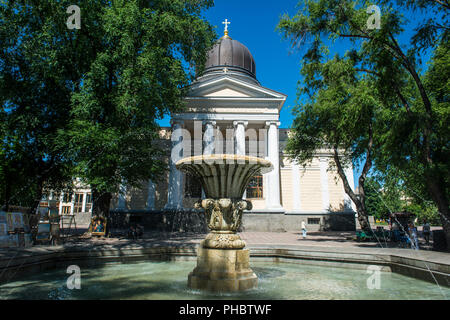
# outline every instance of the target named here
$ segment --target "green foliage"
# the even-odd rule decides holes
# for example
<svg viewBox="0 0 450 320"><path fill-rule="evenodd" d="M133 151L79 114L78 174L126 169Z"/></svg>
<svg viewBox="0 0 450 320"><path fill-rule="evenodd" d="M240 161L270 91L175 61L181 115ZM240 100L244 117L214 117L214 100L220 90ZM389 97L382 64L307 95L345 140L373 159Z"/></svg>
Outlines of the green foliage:
<svg viewBox="0 0 450 320"><path fill-rule="evenodd" d="M0 190L2 203L17 203L28 202L29 198L39 199L44 188L67 188L75 175L102 192L115 192L121 180L135 186L139 180L156 179L165 167L162 160L163 151L157 147L158 127L156 121L165 115L182 109L182 97L196 70L200 71L206 59L206 53L213 43L215 35L211 27L201 16L201 11L213 5L212 0L161 0L153 1L135 0L131 1L81 0L76 3L81 9L81 29L68 29L66 23L68 16L66 9L74 2L47 0L0 1L0 82L1 116Z"/></svg>
<svg viewBox="0 0 450 320"><path fill-rule="evenodd" d="M66 127L70 118L70 104L72 91L79 85L82 74L88 67L84 57L91 49L86 35L75 39L73 33L66 28L66 8L70 5L70 1L19 1L1 1L0 8L0 92L2 126L1 135L2 151L0 163L0 188L2 205L6 203L36 206L45 185L50 185L55 189L65 187L71 180L71 162L64 155L64 149L55 143L59 130ZM80 4L85 5L87 10L86 17L98 11L98 3L85 1Z"/></svg>
<svg viewBox="0 0 450 320"><path fill-rule="evenodd" d="M434 204L433 203L429 203L426 205L414 203L406 206L405 210L414 214L417 219L418 224L422 224L426 221L430 223L431 225L435 226L439 226L441 225L441 221L440 216L438 210Z"/></svg>
<svg viewBox="0 0 450 320"><path fill-rule="evenodd" d="M374 216L378 219L385 219L389 218L390 213L406 211L410 203L410 199L402 181L395 175L395 172L390 172L382 175L374 176L367 178L365 186L366 204L369 214Z"/></svg>
<svg viewBox="0 0 450 320"><path fill-rule="evenodd" d="M431 202L418 198L416 193L412 189L408 188L404 182L397 174L396 170L390 170L386 173L380 173L376 176L368 177L365 183L366 197L366 204L368 213L378 219L388 219L391 212L401 212L405 211L413 213L418 220L418 224L422 224L426 220L434 225L440 225L440 217L436 206Z"/></svg>

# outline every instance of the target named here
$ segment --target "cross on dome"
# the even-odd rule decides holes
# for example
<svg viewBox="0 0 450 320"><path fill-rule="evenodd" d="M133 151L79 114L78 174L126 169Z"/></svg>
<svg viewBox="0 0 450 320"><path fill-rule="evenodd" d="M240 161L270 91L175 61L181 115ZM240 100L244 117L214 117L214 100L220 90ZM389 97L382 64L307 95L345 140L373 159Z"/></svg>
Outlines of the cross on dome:
<svg viewBox="0 0 450 320"><path fill-rule="evenodd" d="M221 23L225 25L224 33L227 37L228 35L228 25L232 23L227 20L229 19L225 19L225 21Z"/></svg>

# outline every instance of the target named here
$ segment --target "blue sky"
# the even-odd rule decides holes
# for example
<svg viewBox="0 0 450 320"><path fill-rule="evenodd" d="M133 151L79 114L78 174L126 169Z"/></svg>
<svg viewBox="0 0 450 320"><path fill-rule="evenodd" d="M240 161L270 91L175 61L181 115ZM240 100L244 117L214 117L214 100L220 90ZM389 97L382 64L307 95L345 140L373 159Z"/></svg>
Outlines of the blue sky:
<svg viewBox="0 0 450 320"><path fill-rule="evenodd" d="M263 0L215 0L215 6L205 12L205 18L214 26L219 37L223 35L224 26L222 22L227 18L231 23L229 27L229 34L233 39L241 42L249 49L255 59L256 67L256 75L261 85L285 94L289 96L280 114L281 128L289 128L293 120L292 109L297 99L297 88L300 78L301 59L304 52L302 47L293 49L289 41L283 40L281 34L275 29L281 17L285 12L291 16L297 12L297 0L279 0L275 1ZM408 43L416 22L424 19L421 13L405 12L405 16L412 18L411 24L406 27L406 31L399 40L400 43ZM342 54L348 49L345 41L336 41L330 49L332 55L337 52ZM359 184L357 180L362 168L354 168L355 185ZM163 126L169 126L169 116L159 123ZM428 60L428 54L424 60Z"/></svg>

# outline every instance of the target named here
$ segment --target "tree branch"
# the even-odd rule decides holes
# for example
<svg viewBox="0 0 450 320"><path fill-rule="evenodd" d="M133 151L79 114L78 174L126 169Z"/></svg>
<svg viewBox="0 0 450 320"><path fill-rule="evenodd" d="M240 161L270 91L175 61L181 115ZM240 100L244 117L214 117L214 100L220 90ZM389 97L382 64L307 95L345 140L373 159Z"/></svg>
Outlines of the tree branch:
<svg viewBox="0 0 450 320"><path fill-rule="evenodd" d="M440 0L431 0L438 4L442 6L447 9L450 9L450 5L447 0L443 0L446 2L444 2Z"/></svg>
<svg viewBox="0 0 450 320"><path fill-rule="evenodd" d="M338 36L348 38L357 38L372 39L372 37L368 36L361 35L349 34L338 34Z"/></svg>
<svg viewBox="0 0 450 320"><path fill-rule="evenodd" d="M379 77L381 76L381 74L372 70L367 69L363 68L357 68L353 70L356 70L354 71L361 72L365 72L371 74L373 74Z"/></svg>
<svg viewBox="0 0 450 320"><path fill-rule="evenodd" d="M333 156L337 169L337 171L343 183L345 192L346 192L351 199L355 204L358 208L361 204L361 203L357 196L350 186L342 166L339 155L337 146L334 146L333 150L334 150Z"/></svg>

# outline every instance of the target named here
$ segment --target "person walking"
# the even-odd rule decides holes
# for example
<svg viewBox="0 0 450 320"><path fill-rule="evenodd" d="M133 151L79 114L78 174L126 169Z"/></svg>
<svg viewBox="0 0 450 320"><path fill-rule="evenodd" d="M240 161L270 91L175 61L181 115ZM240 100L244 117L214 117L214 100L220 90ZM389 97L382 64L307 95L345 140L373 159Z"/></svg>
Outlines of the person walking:
<svg viewBox="0 0 450 320"><path fill-rule="evenodd" d="M411 224L410 222L409 227L409 232L411 243L412 248L416 250L419 250L419 246L418 239L417 229L412 222Z"/></svg>
<svg viewBox="0 0 450 320"><path fill-rule="evenodd" d="M430 231L431 227L427 220L425 218L422 228L423 235L427 245L429 244L430 236Z"/></svg>
<svg viewBox="0 0 450 320"><path fill-rule="evenodd" d="M305 221L302 221L301 226L303 239L305 239L307 235L307 232L306 225Z"/></svg>

